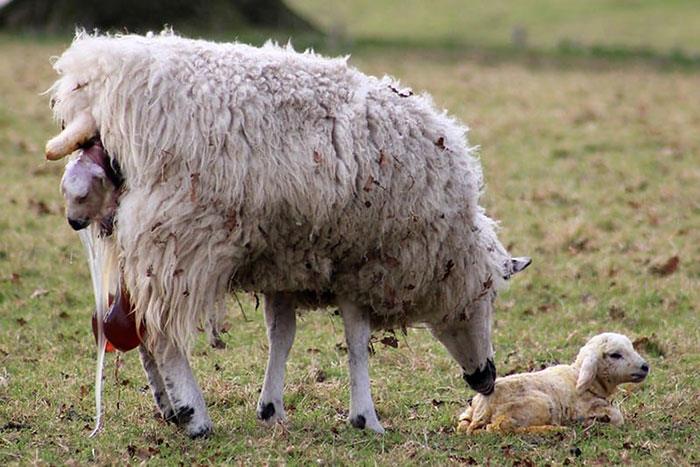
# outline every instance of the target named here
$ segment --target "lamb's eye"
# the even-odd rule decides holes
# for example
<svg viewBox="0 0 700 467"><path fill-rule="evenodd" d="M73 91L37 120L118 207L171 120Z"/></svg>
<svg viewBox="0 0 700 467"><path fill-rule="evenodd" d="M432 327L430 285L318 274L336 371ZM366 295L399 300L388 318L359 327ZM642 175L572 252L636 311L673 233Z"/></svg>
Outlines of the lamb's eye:
<svg viewBox="0 0 700 467"><path fill-rule="evenodd" d="M621 359L622 357L623 356L619 353L616 352L614 353L609 354L609 357L613 359Z"/></svg>

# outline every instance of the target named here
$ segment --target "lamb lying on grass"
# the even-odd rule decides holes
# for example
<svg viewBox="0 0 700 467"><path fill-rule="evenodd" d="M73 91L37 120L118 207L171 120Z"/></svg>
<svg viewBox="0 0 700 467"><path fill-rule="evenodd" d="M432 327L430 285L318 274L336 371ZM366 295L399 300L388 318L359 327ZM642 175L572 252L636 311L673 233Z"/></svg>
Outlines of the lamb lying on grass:
<svg viewBox="0 0 700 467"><path fill-rule="evenodd" d="M573 365L559 365L536 372L510 375L496 380L494 392L487 396L478 393L460 418L457 431L471 433L478 430L509 432L530 432L556 430L559 426L578 421L601 421L619 425L623 423L622 412L611 404L610 398L619 384L632 382L637 383L645 379L649 371L648 363L635 351L631 342L626 336L614 333L604 333L591 338L579 353Z"/></svg>

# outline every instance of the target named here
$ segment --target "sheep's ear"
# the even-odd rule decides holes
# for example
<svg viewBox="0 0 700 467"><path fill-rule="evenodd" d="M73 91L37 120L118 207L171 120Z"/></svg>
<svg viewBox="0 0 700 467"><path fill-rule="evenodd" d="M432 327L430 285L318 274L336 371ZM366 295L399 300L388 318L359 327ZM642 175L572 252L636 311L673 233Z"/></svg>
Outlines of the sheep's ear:
<svg viewBox="0 0 700 467"><path fill-rule="evenodd" d="M589 351L582 362L577 381L576 388L579 391L587 389L595 378L597 370L597 363L598 359L593 351Z"/></svg>
<svg viewBox="0 0 700 467"><path fill-rule="evenodd" d="M504 269L504 279L507 280L513 275L524 270L531 264L532 260L530 257L514 257L507 260Z"/></svg>

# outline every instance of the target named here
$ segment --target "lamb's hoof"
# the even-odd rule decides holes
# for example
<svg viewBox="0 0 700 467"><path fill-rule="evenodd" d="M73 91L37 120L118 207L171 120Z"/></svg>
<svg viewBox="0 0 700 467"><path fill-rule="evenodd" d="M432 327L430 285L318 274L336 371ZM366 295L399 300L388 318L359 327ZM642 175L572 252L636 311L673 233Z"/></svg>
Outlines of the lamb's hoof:
<svg viewBox="0 0 700 467"><path fill-rule="evenodd" d="M257 411L256 412L257 418L267 424L272 424L280 422L284 422L286 419L285 413L281 403L277 404L273 402L264 402L260 401L258 405Z"/></svg>
<svg viewBox="0 0 700 467"><path fill-rule="evenodd" d="M464 373L463 378L472 389L485 396L490 395L494 391L496 375L496 371L494 363L491 359L488 359L483 369L478 369L471 374Z"/></svg>
<svg viewBox="0 0 700 467"><path fill-rule="evenodd" d="M471 422L471 421L473 410L470 406L466 410L459 415L458 419L460 422L463 421Z"/></svg>
<svg viewBox="0 0 700 467"><path fill-rule="evenodd" d="M460 433L468 433L470 432L469 428L470 424L470 421L466 420L460 420L457 427L457 432Z"/></svg>
<svg viewBox="0 0 700 467"><path fill-rule="evenodd" d="M350 424L354 427L360 429L368 429L376 433L384 435L385 431L375 414L371 416L359 415L350 415Z"/></svg>

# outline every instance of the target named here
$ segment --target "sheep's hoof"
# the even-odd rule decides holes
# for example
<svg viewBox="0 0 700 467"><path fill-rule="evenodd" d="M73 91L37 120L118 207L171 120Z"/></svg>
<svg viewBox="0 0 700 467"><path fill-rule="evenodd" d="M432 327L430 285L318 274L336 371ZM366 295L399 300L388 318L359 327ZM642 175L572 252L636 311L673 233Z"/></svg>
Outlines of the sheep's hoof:
<svg viewBox="0 0 700 467"><path fill-rule="evenodd" d="M207 438L211 435L213 428L210 422L206 423L193 427L188 427L186 430L188 436L192 439Z"/></svg>
<svg viewBox="0 0 700 467"><path fill-rule="evenodd" d="M206 438L212 433L213 425L208 415L202 411L196 411L193 407L186 406L178 410L177 410L174 417L177 424L184 427L186 433L191 439L200 438Z"/></svg>
<svg viewBox="0 0 700 467"><path fill-rule="evenodd" d="M483 369L478 369L471 374L464 373L463 378L472 389L483 395L488 396L494 391L496 375L496 371L494 363L491 359L488 359Z"/></svg>
<svg viewBox="0 0 700 467"><path fill-rule="evenodd" d="M258 405L257 412L256 414L258 419L267 424L272 424L285 421L286 417L281 403L276 405L274 402L268 402L266 403L261 401Z"/></svg>
<svg viewBox="0 0 700 467"><path fill-rule="evenodd" d="M375 432L379 434L383 434L386 432L377 418L376 415L367 417L363 415L356 415L350 417L350 424L354 427L360 429L368 429Z"/></svg>

